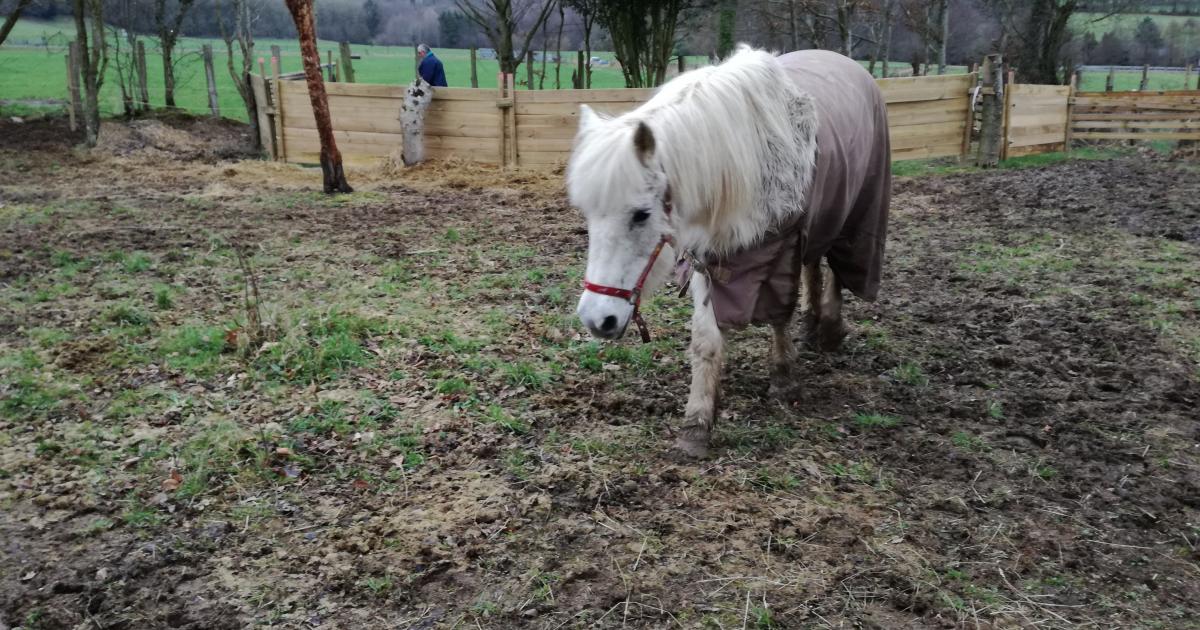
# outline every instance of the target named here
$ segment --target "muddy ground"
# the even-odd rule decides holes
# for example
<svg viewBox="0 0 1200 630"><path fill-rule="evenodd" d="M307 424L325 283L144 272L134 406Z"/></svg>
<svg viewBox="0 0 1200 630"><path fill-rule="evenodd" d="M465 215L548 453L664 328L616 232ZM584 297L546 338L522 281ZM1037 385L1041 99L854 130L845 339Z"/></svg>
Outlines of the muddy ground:
<svg viewBox="0 0 1200 630"><path fill-rule="evenodd" d="M686 397L687 302L661 295L645 310L657 340L598 344L582 337L572 315L587 242L579 216L565 204L558 175L513 177L460 165L433 165L406 172L352 171L353 196L324 197L317 172L238 158L241 132L184 120L124 129L96 153L74 150L60 121L0 124L0 300L0 628L436 628L1199 627L1200 607L1200 169L1145 156L897 181L883 297L875 304L847 301L850 336L839 354L802 353L802 399L785 403L768 398L766 330L732 333L715 454L707 461L681 464L667 452Z"/></svg>

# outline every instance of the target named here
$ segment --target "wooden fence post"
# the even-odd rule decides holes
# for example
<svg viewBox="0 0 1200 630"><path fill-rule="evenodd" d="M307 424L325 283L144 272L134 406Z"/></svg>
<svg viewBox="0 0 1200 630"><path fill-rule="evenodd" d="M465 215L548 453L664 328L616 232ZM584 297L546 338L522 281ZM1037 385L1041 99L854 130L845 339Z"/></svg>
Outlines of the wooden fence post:
<svg viewBox="0 0 1200 630"><path fill-rule="evenodd" d="M1064 153L1070 154L1072 148L1073 134L1073 125L1072 120L1074 105L1075 93L1077 90L1079 75L1078 72L1070 81L1067 103Z"/></svg>
<svg viewBox="0 0 1200 630"><path fill-rule="evenodd" d="M534 72L533 68L534 64L534 54L532 50L526 50L526 63L527 75L528 89L533 90L534 88Z"/></svg>
<svg viewBox="0 0 1200 630"><path fill-rule="evenodd" d="M355 76L353 67L351 50L349 42L340 42L340 51L342 70L341 77L343 82L355 83Z"/></svg>
<svg viewBox="0 0 1200 630"><path fill-rule="evenodd" d="M506 167L506 158L507 154L506 137L507 108L511 107L512 103L506 98L507 76L504 72L499 72L497 79L497 100L496 104L499 112L498 155L498 160L499 164L502 169Z"/></svg>
<svg viewBox="0 0 1200 630"><path fill-rule="evenodd" d="M577 76L578 76L576 88L578 89L582 89L586 88L585 67L585 52L581 50L577 52Z"/></svg>
<svg viewBox="0 0 1200 630"><path fill-rule="evenodd" d="M202 47L202 52L208 93L209 107L212 116L216 117L220 116L219 108L213 63L213 54L211 45L205 43Z"/></svg>
<svg viewBox="0 0 1200 630"><path fill-rule="evenodd" d="M477 61L477 48L470 48L470 86L473 88L478 88Z"/></svg>
<svg viewBox="0 0 1200 630"><path fill-rule="evenodd" d="M1187 64L1184 71L1183 90L1188 90L1190 83L1190 78L1193 66L1191 64Z"/></svg>
<svg viewBox="0 0 1200 630"><path fill-rule="evenodd" d="M68 109L70 130L75 131L78 129L77 116L80 106L79 91L78 44L74 41L70 43L66 60L68 84Z"/></svg>
<svg viewBox="0 0 1200 630"><path fill-rule="evenodd" d="M282 62L281 49L279 45L271 45L271 54L272 58L278 62L279 66L280 72L282 72Z"/></svg>
<svg viewBox="0 0 1200 630"><path fill-rule="evenodd" d="M1000 161L1004 131L1004 108L1003 69L1002 58L998 53L986 56L982 64L982 117L979 147L977 157L977 165L983 167L996 166Z"/></svg>
<svg viewBox="0 0 1200 630"><path fill-rule="evenodd" d="M280 61L278 57L272 57L271 61L273 77L272 83L274 90L272 95L276 113L275 126L278 136L276 143L278 148L276 159L280 161L287 161L285 134L285 128L286 122L284 104L284 99L282 93L282 84L280 78Z"/></svg>
<svg viewBox="0 0 1200 630"><path fill-rule="evenodd" d="M144 40L138 39L135 51L135 61L140 101L139 108L142 112L150 109L147 81L147 71Z"/></svg>
<svg viewBox="0 0 1200 630"><path fill-rule="evenodd" d="M1012 86L1015 82L1015 71L1010 69L1005 74L1001 83L1003 108L1003 118L1001 148L1001 160L1005 160L1009 159L1009 148L1011 144L1010 135L1010 125L1011 111L1013 106L1012 99Z"/></svg>
<svg viewBox="0 0 1200 630"><path fill-rule="evenodd" d="M686 72L686 61L685 56L681 53L678 58L678 73L682 74Z"/></svg>
<svg viewBox="0 0 1200 630"><path fill-rule="evenodd" d="M1110 69L1106 79L1105 90L1107 92L1112 92L1114 88L1115 68L1110 65Z"/></svg>
<svg viewBox="0 0 1200 630"><path fill-rule="evenodd" d="M515 75L509 74L507 77L507 87L511 102L511 106L508 110L508 125L511 141L508 146L509 158L508 164L513 167L519 167L519 161L517 125L517 92L515 86Z"/></svg>
<svg viewBox="0 0 1200 630"><path fill-rule="evenodd" d="M325 65L327 72L329 82L338 82L338 74L332 58L332 50L327 50L327 61Z"/></svg>
<svg viewBox="0 0 1200 630"><path fill-rule="evenodd" d="M1146 63L1143 67L1141 78L1139 86L1139 91L1146 91L1148 87L1148 77L1149 65Z"/></svg>

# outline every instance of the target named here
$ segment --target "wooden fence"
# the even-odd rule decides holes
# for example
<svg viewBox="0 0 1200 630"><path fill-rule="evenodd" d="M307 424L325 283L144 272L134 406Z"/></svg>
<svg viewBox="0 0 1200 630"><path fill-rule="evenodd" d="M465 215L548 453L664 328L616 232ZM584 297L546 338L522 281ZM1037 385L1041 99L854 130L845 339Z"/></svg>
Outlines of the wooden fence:
<svg viewBox="0 0 1200 630"><path fill-rule="evenodd" d="M652 89L567 90L528 91L514 89L510 76L498 89L436 88L425 121L426 155L431 158L451 157L504 166L545 167L563 163L568 158L578 123L579 106L584 103L605 114L621 114L643 104L653 93ZM949 76L882 79L878 82L887 101L894 159L906 159L965 155L969 142L970 89L976 75L953 75ZM400 106L406 86L326 83L335 137L346 164L371 164L395 154L401 146ZM268 79L253 74L252 82L259 108L258 116L263 144L274 159L298 163L317 163L319 144L306 86L304 81Z"/></svg>
<svg viewBox="0 0 1200 630"><path fill-rule="evenodd" d="M510 76L496 89L436 88L425 122L426 155L431 158L456 158L508 167L549 167L567 160L578 124L579 105L587 104L603 113L618 114L634 109L651 97L652 89L516 91ZM1002 156L1006 158L1068 149L1072 140L1200 140L1200 91L1158 92L1075 92L1071 86L1010 84L1005 87ZM977 76L971 74L877 80L887 103L893 160L964 156L969 153L973 123L972 98ZM397 154L401 144L400 108L405 86L326 83L336 141L347 164L368 165ZM297 163L318 163L319 144L305 82L282 77L268 80L252 75L263 143L274 159Z"/></svg>
<svg viewBox="0 0 1200 630"><path fill-rule="evenodd" d="M1069 100L1072 88L1068 86L1021 84L1010 84L1005 92L1005 140L1002 144L1002 155L1004 159L1039 153L1065 150L1068 136L1068 118Z"/></svg>
<svg viewBox="0 0 1200 630"><path fill-rule="evenodd" d="M1183 91L1107 92L1077 92L1072 100L1071 127L1072 138L1080 140L1200 140L1200 90Z"/></svg>

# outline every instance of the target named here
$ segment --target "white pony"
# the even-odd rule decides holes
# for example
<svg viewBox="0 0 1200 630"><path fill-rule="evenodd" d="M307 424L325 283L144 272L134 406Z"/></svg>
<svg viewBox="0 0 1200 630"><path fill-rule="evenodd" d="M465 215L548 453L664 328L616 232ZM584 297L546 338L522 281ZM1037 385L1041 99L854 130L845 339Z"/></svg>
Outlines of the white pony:
<svg viewBox="0 0 1200 630"><path fill-rule="evenodd" d="M413 83L407 86L401 109L400 120L403 133L401 158L406 166L412 166L424 160L423 132L424 128L424 116L432 100L433 92L431 85L418 76Z"/></svg>
<svg viewBox="0 0 1200 630"><path fill-rule="evenodd" d="M717 407L723 346L722 328L750 323L769 324L773 327L772 384L791 380L795 350L787 328L798 298L801 269L809 289L808 318L814 341L825 347L834 348L844 334L840 313L842 285L871 300L878 283L890 179L885 103L872 78L857 63L834 53L811 51L780 56L742 47L725 63L688 72L667 83L644 105L617 118L602 117L584 105L567 175L568 196L588 221L589 247L584 289L576 312L594 337L617 339L633 320L648 338L638 311L642 295L663 284L678 252L691 268L690 288L693 299L691 389L676 447L691 456L706 456ZM822 291L818 264L824 256L831 266Z"/></svg>

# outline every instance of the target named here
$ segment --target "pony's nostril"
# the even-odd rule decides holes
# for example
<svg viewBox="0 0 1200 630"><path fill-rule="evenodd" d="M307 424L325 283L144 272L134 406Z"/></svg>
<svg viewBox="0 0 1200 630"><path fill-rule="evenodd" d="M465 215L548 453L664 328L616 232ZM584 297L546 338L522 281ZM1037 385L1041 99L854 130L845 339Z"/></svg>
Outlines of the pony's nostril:
<svg viewBox="0 0 1200 630"><path fill-rule="evenodd" d="M610 315L605 317L601 325L601 331L607 333L611 333L616 329L617 325L617 317Z"/></svg>

